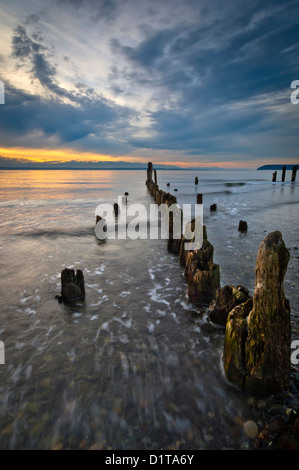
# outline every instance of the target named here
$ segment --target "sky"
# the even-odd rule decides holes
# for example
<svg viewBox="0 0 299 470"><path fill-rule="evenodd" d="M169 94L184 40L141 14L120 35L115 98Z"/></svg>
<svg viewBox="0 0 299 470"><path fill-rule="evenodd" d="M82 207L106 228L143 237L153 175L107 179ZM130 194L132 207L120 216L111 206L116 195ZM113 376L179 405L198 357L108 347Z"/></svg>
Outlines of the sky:
<svg viewBox="0 0 299 470"><path fill-rule="evenodd" d="M0 105L0 166L17 166L25 162L75 162L85 164L99 162L152 163L184 167L256 168L261 165L277 163L297 164L299 141L299 105L291 101L291 83L299 78L299 1L250 0L61 0L0 0L0 76L5 92L5 103Z"/></svg>

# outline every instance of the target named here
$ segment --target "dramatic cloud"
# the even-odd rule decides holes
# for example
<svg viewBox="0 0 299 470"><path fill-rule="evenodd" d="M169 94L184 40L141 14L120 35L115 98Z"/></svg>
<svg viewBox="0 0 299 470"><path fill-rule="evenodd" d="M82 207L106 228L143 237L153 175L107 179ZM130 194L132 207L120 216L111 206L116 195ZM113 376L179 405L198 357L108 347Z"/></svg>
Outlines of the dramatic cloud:
<svg viewBox="0 0 299 470"><path fill-rule="evenodd" d="M154 0L141 2L136 0L65 0L52 2L52 9L44 0L38 3L17 1L0 7L7 23L1 38L3 45L5 69L1 77L6 86L6 104L0 108L0 134L3 146L31 146L37 148L68 148L102 154L138 158L142 160L150 154L153 161L178 161L191 163L255 160L259 164L284 159L291 162L297 159L298 137L298 108L290 102L290 83L296 79L299 36L298 19L293 13L299 1L242 2L235 0L224 1L191 0L187 2Z"/></svg>

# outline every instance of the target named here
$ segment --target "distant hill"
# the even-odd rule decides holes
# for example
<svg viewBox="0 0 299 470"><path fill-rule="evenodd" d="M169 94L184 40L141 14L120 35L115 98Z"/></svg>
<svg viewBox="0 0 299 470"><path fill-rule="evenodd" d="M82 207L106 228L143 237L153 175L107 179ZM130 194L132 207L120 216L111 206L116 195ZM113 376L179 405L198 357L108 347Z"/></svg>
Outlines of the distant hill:
<svg viewBox="0 0 299 470"><path fill-rule="evenodd" d="M75 160L67 162L35 162L24 159L19 159L0 156L0 170L4 169L15 170L19 169L24 170L45 170L49 169L53 170L57 170L61 169L66 170L134 170L145 170L147 167L147 163L138 163L140 162L133 163L122 161L115 162L111 161L98 162L94 161L75 161ZM180 169L179 167L160 164L155 164L156 169Z"/></svg>
<svg viewBox="0 0 299 470"><path fill-rule="evenodd" d="M272 164L274 165L268 164L270 165L264 165L256 169L259 170L282 170L285 166L286 168L286 170L292 170L295 165L293 164L285 164L287 165L281 164ZM299 169L299 164L297 164L297 165Z"/></svg>
<svg viewBox="0 0 299 470"><path fill-rule="evenodd" d="M136 162L134 163L123 161L105 161L101 162L93 161L79 161L75 160L67 162L36 162L25 159L20 159L9 157L0 156L0 170L62 170L60 169L67 170L147 170L147 163ZM155 163L152 165L158 170L186 170L193 171L216 170L221 170L221 168L215 167L196 167L182 168L179 166Z"/></svg>

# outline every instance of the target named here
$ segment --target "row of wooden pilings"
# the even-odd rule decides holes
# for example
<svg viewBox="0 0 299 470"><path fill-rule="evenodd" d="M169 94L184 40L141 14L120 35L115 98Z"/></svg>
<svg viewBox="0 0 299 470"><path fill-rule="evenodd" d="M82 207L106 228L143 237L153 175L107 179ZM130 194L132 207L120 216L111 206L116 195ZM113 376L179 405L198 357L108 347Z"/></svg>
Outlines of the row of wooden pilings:
<svg viewBox="0 0 299 470"><path fill-rule="evenodd" d="M201 249L189 251L185 249L185 243L192 241L186 238L183 232L180 239L173 238L173 222L172 213L170 210L169 215L169 237L167 245L168 251L179 256L179 261L185 270L185 275L188 285L188 295L193 304L199 307L203 304L209 304L215 297L217 289L220 287L220 269L219 265L213 262L214 252L214 248L207 238L207 231L205 226L203 226L203 241ZM150 193L154 198L156 204L166 204L168 207L174 204L178 204L175 196L160 189L157 183L157 174L150 161L148 164L146 184ZM195 220L193 219L189 224L189 231L194 234L195 226ZM202 205L202 195L197 193L197 203ZM181 226L182 228L183 214L181 208ZM151 178L154 172L154 180ZM195 184L199 183L195 179Z"/></svg>
<svg viewBox="0 0 299 470"><path fill-rule="evenodd" d="M296 180L297 169L297 165L294 165L292 169L291 182L295 182ZM281 181L284 182L285 182L286 172L286 166L284 166L282 170L282 176ZM277 180L277 171L275 171L272 176L272 182L276 182Z"/></svg>
<svg viewBox="0 0 299 470"><path fill-rule="evenodd" d="M288 388L290 380L290 305L284 295L283 282L290 255L279 231L271 232L262 242L257 255L255 289L252 297L246 287L228 285L220 288L220 267L213 262L214 248L208 240L206 227L203 225L203 240L202 247L197 250L185 251L184 246L185 240L183 234L180 240L171 240L171 229L167 247L170 252L179 255L179 261L184 268L188 286L188 296L193 305L201 310L206 306L209 319L218 325L222 325L225 329L223 359L224 372L228 381L236 385L246 392L256 395L268 396L278 394ZM169 205L177 203L175 196L158 189L156 170L152 181L153 165L148 163L146 186L158 205L162 203Z"/></svg>

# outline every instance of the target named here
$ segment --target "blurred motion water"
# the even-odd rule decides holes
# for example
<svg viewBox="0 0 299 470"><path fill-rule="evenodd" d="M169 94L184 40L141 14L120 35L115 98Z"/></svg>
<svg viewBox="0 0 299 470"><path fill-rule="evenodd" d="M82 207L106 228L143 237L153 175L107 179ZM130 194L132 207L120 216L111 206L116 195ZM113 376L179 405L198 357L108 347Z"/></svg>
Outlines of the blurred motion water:
<svg viewBox="0 0 299 470"><path fill-rule="evenodd" d="M261 427L271 404L271 398L265 400L265 408L257 407L257 401L237 390L225 381L222 368L223 330L210 325L205 312L194 308L187 298L187 284L177 257L167 252L165 240L117 240L98 241L95 236L95 208L102 202L113 203L128 190L128 204L139 202L147 207L154 202L145 187L146 172L140 171L0 171L0 228L1 280L0 339L5 345L5 364L0 366L0 449L96 448L101 449L245 449L254 447L254 443L244 435L242 422L253 418ZM292 339L299 339L298 265L299 257L298 213L299 201L298 183L272 183L270 171L226 171L214 170L198 172L161 170L157 174L160 188L176 194L179 204L196 203L196 193L203 193L204 219L210 242L214 245L215 261L221 268L221 284L245 285L253 294L255 261L260 242L271 231L280 230L291 255L285 282L285 292L291 303ZM87 299L72 306L58 303L54 296L60 293L60 274L64 267L83 269ZM284 407L295 405L298 393L291 389ZM248 222L248 233L237 232L240 219ZM211 213L210 206L217 203L217 211ZM193 184L196 174L199 178L199 185Z"/></svg>

